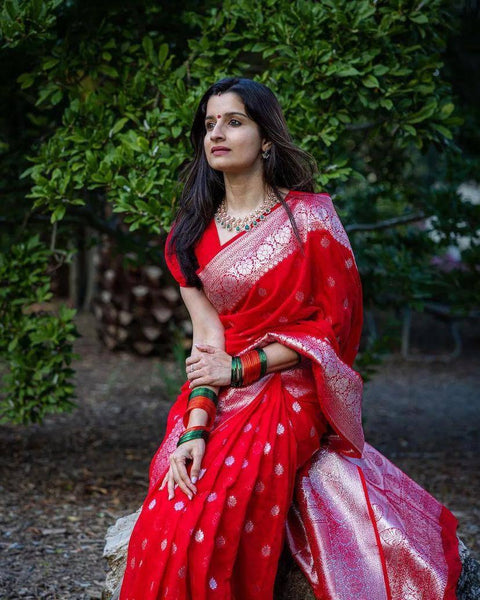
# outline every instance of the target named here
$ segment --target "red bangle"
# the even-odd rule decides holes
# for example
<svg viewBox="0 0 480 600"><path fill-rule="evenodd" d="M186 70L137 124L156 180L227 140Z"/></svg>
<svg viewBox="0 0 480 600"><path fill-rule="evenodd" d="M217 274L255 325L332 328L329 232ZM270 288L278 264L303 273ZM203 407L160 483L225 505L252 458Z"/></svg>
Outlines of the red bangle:
<svg viewBox="0 0 480 600"><path fill-rule="evenodd" d="M260 378L261 372L261 361L257 350L253 350L248 352L244 355L240 357L242 364L243 381L243 385L248 385L256 381Z"/></svg>
<svg viewBox="0 0 480 600"><path fill-rule="evenodd" d="M186 433L192 431L201 430L205 430L207 429L206 426L201 425L199 426L195 426L189 427L182 433Z"/></svg>
<svg viewBox="0 0 480 600"><path fill-rule="evenodd" d="M208 416L207 424L204 426L208 429L212 429L214 421L216 412L216 407L213 401L209 398L201 396L197 396L189 401L187 409L184 414L183 419L184 426L187 427L191 410L198 408L206 411Z"/></svg>

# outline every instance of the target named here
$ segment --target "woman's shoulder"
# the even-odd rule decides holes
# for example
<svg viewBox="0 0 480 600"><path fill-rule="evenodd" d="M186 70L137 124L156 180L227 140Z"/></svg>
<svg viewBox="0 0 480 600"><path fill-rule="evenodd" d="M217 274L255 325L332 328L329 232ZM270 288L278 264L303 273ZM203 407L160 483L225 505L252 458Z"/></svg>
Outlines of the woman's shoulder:
<svg viewBox="0 0 480 600"><path fill-rule="evenodd" d="M309 217L309 221L313 218L317 218L323 219L329 216L334 216L338 217L331 198L329 194L322 192L318 193L293 190L289 192L286 199L294 215Z"/></svg>
<svg viewBox="0 0 480 600"><path fill-rule="evenodd" d="M304 227L308 232L319 231L327 232L345 247L350 248L348 237L337 213L333 203L332 199L328 193L317 193L298 191L291 191L288 196L288 201L294 217L297 223Z"/></svg>
<svg viewBox="0 0 480 600"><path fill-rule="evenodd" d="M175 224L174 222L167 236L165 244L164 255L166 264L172 275L177 282L181 287L187 287L188 284L182 271L175 251L175 246L171 242L171 240Z"/></svg>
<svg viewBox="0 0 480 600"><path fill-rule="evenodd" d="M299 190L289 190L288 195L288 199L302 199L305 201L315 202L320 201L331 200L330 195L326 192L311 192Z"/></svg>

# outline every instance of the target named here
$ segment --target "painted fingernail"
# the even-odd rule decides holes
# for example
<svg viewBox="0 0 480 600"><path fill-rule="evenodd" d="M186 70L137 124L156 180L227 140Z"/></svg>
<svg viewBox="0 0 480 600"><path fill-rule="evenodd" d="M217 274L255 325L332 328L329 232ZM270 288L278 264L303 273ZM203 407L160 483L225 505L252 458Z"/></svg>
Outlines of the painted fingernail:
<svg viewBox="0 0 480 600"><path fill-rule="evenodd" d="M195 476L194 475L191 479L191 480L194 485L197 481L199 479Z"/></svg>

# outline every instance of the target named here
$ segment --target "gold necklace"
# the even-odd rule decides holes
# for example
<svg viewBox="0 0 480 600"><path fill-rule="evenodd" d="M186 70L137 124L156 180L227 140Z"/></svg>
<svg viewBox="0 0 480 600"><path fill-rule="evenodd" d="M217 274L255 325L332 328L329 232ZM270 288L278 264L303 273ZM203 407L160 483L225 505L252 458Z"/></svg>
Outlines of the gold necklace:
<svg viewBox="0 0 480 600"><path fill-rule="evenodd" d="M226 201L224 198L215 214L215 220L220 226L228 231L240 231L245 230L247 231L253 228L266 218L266 217L277 202L277 198L274 192L270 188L259 207L244 217L234 217L228 214L226 207Z"/></svg>

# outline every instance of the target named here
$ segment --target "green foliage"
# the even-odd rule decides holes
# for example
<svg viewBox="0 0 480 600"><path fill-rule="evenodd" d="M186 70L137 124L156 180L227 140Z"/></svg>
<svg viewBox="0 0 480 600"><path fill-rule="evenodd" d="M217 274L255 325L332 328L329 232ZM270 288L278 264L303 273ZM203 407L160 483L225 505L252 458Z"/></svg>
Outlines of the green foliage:
<svg viewBox="0 0 480 600"><path fill-rule="evenodd" d="M72 344L77 335L72 319L76 311L61 304L57 315L42 311L42 305L51 300L50 281L48 274L48 262L51 254L45 249L38 236L34 236L24 241L11 246L9 253L0 254L0 357L8 366L3 378L2 396L0 403L0 422L26 423L41 422L46 414L63 411L73 406L71 400L74 389L72 382L73 371L69 366L73 357Z"/></svg>
<svg viewBox="0 0 480 600"><path fill-rule="evenodd" d="M319 185L334 187L346 181L359 185L373 170L398 187L406 167L416 159L416 149L433 142L443 147L452 136L452 127L459 123L448 86L440 77L442 51L452 21L440 0L428 4L421 12L402 3L376 6L369 1L317 3L303 0L268 3L247 0L223 3L222 11L214 8L207 15L189 14L188 23L204 33L188 40L190 53L184 64L178 64L161 36L150 34L139 37L138 32L106 22L90 37L73 46L68 39L61 40L35 70L18 77L23 88L38 84L36 105L47 111L62 102L61 124L34 157L36 165L26 172L36 182L31 194L36 206L50 209L53 221L63 218L67 204L85 204L80 191L100 189L134 229L145 226L156 232L170 223L179 170L189 156L188 133L194 105L208 83L231 73L255 75L278 93L294 136L319 162ZM371 165L372 155L379 153L399 159L396 168Z"/></svg>
<svg viewBox="0 0 480 600"><path fill-rule="evenodd" d="M33 206L49 209L52 222L63 219L68 206L86 205L85 191L101 190L106 201L114 203L116 212L126 212L125 222L130 223L132 231L143 225L157 233L172 219L172 204L177 192L177 183L171 175L177 172L188 156L185 144L176 143L185 134L190 114L187 103L183 109L183 119L169 104L185 102L181 85L170 91L163 82L170 76L172 59L165 43L155 43L146 35L140 45L133 41L134 35L127 30L115 41L112 25L105 25L98 30L95 44L81 44L72 57L72 48L59 46L56 50L56 65L49 61L48 73L36 73L35 77L47 77L48 83L42 86L37 103L44 108L52 108L63 99L65 105L60 126L40 149L34 160L36 164L23 174L31 176L35 183L30 195L35 201ZM170 96L170 101L163 101L167 92ZM105 47L115 53L102 51Z"/></svg>
<svg viewBox="0 0 480 600"><path fill-rule="evenodd" d="M319 181L323 186L334 180L344 180L354 173L365 175L364 158L353 144L381 136L396 148L405 148L412 142L420 148L430 141L444 143L444 136L451 137L451 126L458 123L448 87L440 76L442 50L452 22L443 2L437 0L424 5L420 14L417 3L404 2L374 3L368 0L352 2L338 0L318 3L301 0L293 2L255 2L245 0L224 2L222 9L202 18L192 14L192 19L204 33L202 39L190 41L190 48L199 55L191 62L190 73L199 81L212 80L212 65L216 66L213 77L256 69L259 79L272 87L280 96L293 134L319 161L320 171ZM358 165L351 159L356 152L362 159ZM216 42L219 38L224 42L219 49Z"/></svg>
<svg viewBox="0 0 480 600"><path fill-rule="evenodd" d="M64 2L61 0L4 0L3 6L0 10L0 41L2 41L5 47L15 47L19 44L23 43L30 38L35 38L42 37L47 38L51 37L50 29L55 25L56 21L55 9Z"/></svg>

